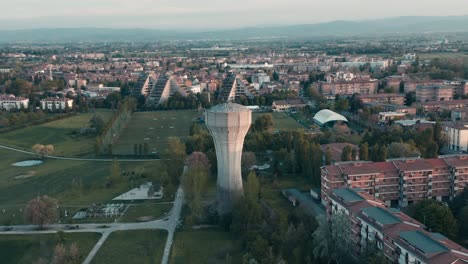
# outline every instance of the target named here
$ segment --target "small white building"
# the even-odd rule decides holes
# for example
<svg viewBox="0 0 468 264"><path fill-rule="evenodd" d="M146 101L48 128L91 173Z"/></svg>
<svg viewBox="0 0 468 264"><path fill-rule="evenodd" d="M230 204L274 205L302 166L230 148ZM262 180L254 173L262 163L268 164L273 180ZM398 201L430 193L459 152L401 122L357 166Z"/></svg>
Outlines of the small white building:
<svg viewBox="0 0 468 264"><path fill-rule="evenodd" d="M59 110L71 109L73 106L73 100L68 98L45 98L47 99L43 99L40 101L42 110L56 111Z"/></svg>
<svg viewBox="0 0 468 264"><path fill-rule="evenodd" d="M7 111L15 109L24 109L28 108L29 103L29 99L27 98L20 97L16 97L13 95L0 95L0 109L3 110L7 110Z"/></svg>

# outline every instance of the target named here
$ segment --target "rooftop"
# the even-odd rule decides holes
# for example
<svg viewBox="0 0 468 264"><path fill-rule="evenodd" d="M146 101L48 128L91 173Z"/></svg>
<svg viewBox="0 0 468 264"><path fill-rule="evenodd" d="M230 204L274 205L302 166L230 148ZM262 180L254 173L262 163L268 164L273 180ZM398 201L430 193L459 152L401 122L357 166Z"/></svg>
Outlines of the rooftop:
<svg viewBox="0 0 468 264"><path fill-rule="evenodd" d="M406 231L400 233L399 236L407 242L418 249L427 254L432 254L446 252L449 250L444 246L439 243L428 236L419 231Z"/></svg>
<svg viewBox="0 0 468 264"><path fill-rule="evenodd" d="M207 110L209 111L207 112L229 113L230 112L246 112L250 111L248 108L239 104L228 102L229 103L225 103L217 105L214 106Z"/></svg>
<svg viewBox="0 0 468 264"><path fill-rule="evenodd" d="M370 218L373 219L379 223L383 225L401 223L401 220L389 212L381 208L377 207L365 207L367 208L362 208L361 211Z"/></svg>
<svg viewBox="0 0 468 264"><path fill-rule="evenodd" d="M332 192L337 196L340 197L346 202L350 203L351 202L356 202L365 200L358 194L354 191L350 189L346 188L341 188L343 189L336 189Z"/></svg>

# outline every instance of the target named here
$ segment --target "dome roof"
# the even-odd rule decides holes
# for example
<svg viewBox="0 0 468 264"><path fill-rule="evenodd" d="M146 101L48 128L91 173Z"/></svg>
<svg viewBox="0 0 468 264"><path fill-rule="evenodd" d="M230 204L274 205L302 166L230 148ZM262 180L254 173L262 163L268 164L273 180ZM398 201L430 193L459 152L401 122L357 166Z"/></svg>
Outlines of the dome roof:
<svg viewBox="0 0 468 264"><path fill-rule="evenodd" d="M220 113L239 112L246 112L250 111L248 108L242 105L234 103L229 102L227 103L219 104L214 106L209 109L208 108L208 112Z"/></svg>
<svg viewBox="0 0 468 264"><path fill-rule="evenodd" d="M343 116L330 110L326 109L320 111L315 114L314 119L318 124L323 125L327 123L327 122L340 121L348 122L348 120Z"/></svg>

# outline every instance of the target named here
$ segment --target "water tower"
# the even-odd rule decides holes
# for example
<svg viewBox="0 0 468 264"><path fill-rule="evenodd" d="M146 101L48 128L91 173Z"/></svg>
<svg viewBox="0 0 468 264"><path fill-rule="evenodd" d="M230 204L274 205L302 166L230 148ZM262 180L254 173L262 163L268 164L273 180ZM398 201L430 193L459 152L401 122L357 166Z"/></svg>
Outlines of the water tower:
<svg viewBox="0 0 468 264"><path fill-rule="evenodd" d="M238 198L243 196L243 189L241 171L241 161L244 139L248 131L251 124L251 111L247 108L238 104L228 102L223 104L217 105L207 110L205 119L208 128L214 140L216 152L218 169L217 184L217 188L218 214L226 214L232 210L234 203Z"/></svg>

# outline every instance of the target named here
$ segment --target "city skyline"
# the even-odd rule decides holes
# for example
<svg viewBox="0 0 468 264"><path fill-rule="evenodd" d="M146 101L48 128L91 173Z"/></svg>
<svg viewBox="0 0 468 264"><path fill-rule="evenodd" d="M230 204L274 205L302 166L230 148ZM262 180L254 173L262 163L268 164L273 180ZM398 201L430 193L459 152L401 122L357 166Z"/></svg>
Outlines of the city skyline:
<svg viewBox="0 0 468 264"><path fill-rule="evenodd" d="M468 5L462 0L434 1L414 1L410 3L402 0L392 1L392 5L384 5L388 2L367 0L361 1L354 0L350 1L335 0L329 1L315 1L295 0L287 3L277 1L255 0L249 1L243 0L237 1L235 5L231 5L221 2L203 0L195 2L186 0L166 1L140 0L138 3L118 0L106 0L97 2L88 0L73 3L73 5L63 1L47 0L38 2L30 0L20 0L0 3L0 9L9 11L2 15L0 29L19 29L81 27L132 28L177 29L221 29L240 28L250 26L266 26L321 23L339 20L359 21L402 16L456 16L468 14ZM423 3L425 8L420 8Z"/></svg>

